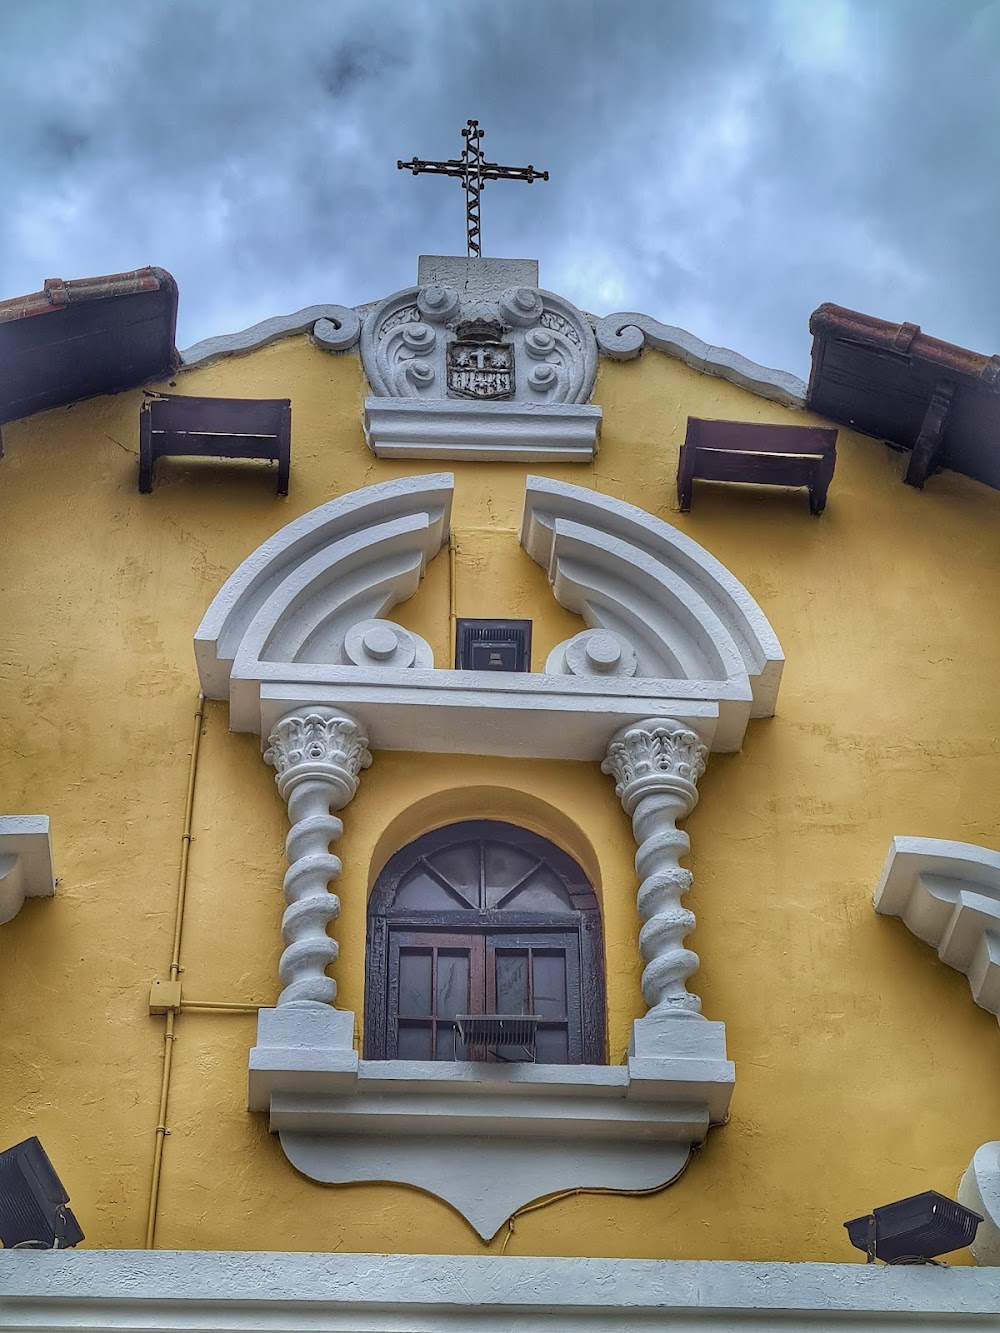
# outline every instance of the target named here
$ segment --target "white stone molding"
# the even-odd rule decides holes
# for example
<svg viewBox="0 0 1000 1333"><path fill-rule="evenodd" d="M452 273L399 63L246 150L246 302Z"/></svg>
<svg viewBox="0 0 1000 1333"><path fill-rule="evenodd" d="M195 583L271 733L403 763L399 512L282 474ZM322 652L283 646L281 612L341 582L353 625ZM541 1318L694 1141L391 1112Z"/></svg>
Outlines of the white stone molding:
<svg viewBox="0 0 1000 1333"><path fill-rule="evenodd" d="M237 651L247 638L266 660L273 651L294 651L306 660L340 661L346 632L360 620L377 617L414 592L425 567L448 539L454 478L447 472L381 483L338 497L292 521L260 546L233 573L211 603L196 633L194 646L202 687L207 697L220 700L230 695L230 679ZM335 625L327 623L332 612L336 611ZM313 594L312 606L304 605Z"/></svg>
<svg viewBox="0 0 1000 1333"><path fill-rule="evenodd" d="M970 1248L978 1265L1000 1267L1000 1142L992 1141L981 1146L976 1152L960 1183L957 1195L958 1201L981 1215L983 1220L978 1227L976 1237Z"/></svg>
<svg viewBox="0 0 1000 1333"><path fill-rule="evenodd" d="M569 301L525 281L525 262L454 258L430 267L422 261L420 285L397 292L370 310L360 333L361 356L373 394L365 402L364 430L370 448L378 457L536 461L591 461L597 446L601 409L589 405L597 369L597 346L589 322Z"/></svg>
<svg viewBox="0 0 1000 1333"><path fill-rule="evenodd" d="M599 406L495 402L487 406L461 400L443 401L369 397L365 400L364 431L370 446L377 457L464 461L512 461L531 464L550 462L591 462L602 415Z"/></svg>
<svg viewBox="0 0 1000 1333"><path fill-rule="evenodd" d="M1000 854L972 844L927 838L894 837L874 895L875 910L881 914L899 917L915 936L933 946L943 962L966 975L976 1003L1000 1018Z"/></svg>
<svg viewBox="0 0 1000 1333"><path fill-rule="evenodd" d="M51 897L56 889L52 861L49 820L47 816L0 816L0 924L11 920L20 910L27 897Z"/></svg>
<svg viewBox="0 0 1000 1333"><path fill-rule="evenodd" d="M896 1333L984 1333L995 1326L1000 1300L1000 1279L995 1270L970 1267L896 1267L858 1263L776 1263L505 1256L493 1254L451 1255L80 1250L48 1252L0 1250L0 1329L122 1333L169 1328L174 1333L217 1333L221 1330L280 1330L284 1333L426 1333L504 1333L513 1328L540 1333L593 1333L597 1330L697 1330L701 1333L752 1333L777 1327L821 1333L865 1333L890 1328Z"/></svg>
<svg viewBox="0 0 1000 1333"><path fill-rule="evenodd" d="M599 319L596 324L596 337L600 352L611 359L622 361L638 357L645 346L667 353L697 371L724 379L763 398L770 399L791 408L802 409L806 407L807 385L792 374L764 367L731 350L706 344L686 330L661 323L650 316L636 312L618 312Z"/></svg>
<svg viewBox="0 0 1000 1333"><path fill-rule="evenodd" d="M340 899L327 888L341 874L341 859L329 853L329 845L343 834L343 822L331 812L347 806L357 790L360 771L372 764L366 737L353 717L320 708L308 712L290 714L280 720L270 734L263 759L276 768L276 781L280 795L287 803L291 828L285 842L289 866L282 883L287 906L281 922L285 948L278 967L283 987L277 1004L334 1004L337 984L324 971L338 956L338 945L325 931L329 922L340 916Z"/></svg>
<svg viewBox="0 0 1000 1333"><path fill-rule="evenodd" d="M706 751L695 732L671 719L648 719L619 733L610 744L601 770L615 777L615 791L632 822L637 846L636 867L640 882L636 904L643 924L638 939L645 966L641 982L649 1018L700 1015L701 1000L687 991L686 980L699 966L698 956L682 944L696 926L695 914L681 906L681 898L689 891L694 876L678 862L691 849L687 834L675 827L678 820L688 817L698 800L696 784L705 769Z"/></svg>
<svg viewBox="0 0 1000 1333"><path fill-rule="evenodd" d="M415 592L425 567L447 539L453 477L438 474L372 486L330 502L288 525L245 560L215 597L196 635L195 652L207 697L230 699L230 727L266 736L283 714L320 705L344 709L366 729L374 748L601 761L616 730L651 716L668 716L697 730L703 743L718 751L739 750L750 716L772 713L783 657L764 614L736 579L697 544L641 510L584 489L529 476L521 543L548 570L556 598L592 627L556 648L543 673L515 674L435 669L427 643L382 619L389 607ZM387 658L376 645L395 634L397 647Z"/></svg>
<svg viewBox="0 0 1000 1333"><path fill-rule="evenodd" d="M237 333L213 337L201 341L181 353L181 370L207 366L227 356L249 353L288 337L310 332L315 343L327 351L345 351L355 345L360 335L361 319L353 309L339 305L312 305L290 315L272 317Z"/></svg>
<svg viewBox="0 0 1000 1333"><path fill-rule="evenodd" d="M719 700L752 693L751 709L730 707L733 748L739 748L747 717L773 716L784 658L781 647L765 615L743 585L706 550L673 527L634 506L594 491L538 476L527 477L520 544L547 571L557 600L593 627L618 632L638 653L638 676L716 683Z"/></svg>
<svg viewBox="0 0 1000 1333"><path fill-rule="evenodd" d="M897 836L893 840L875 892L874 907L879 914L899 917L914 935L933 946L943 962L966 976L975 1002L1000 1018L1000 853L975 845L950 840ZM957 1199L984 1217L970 1250L979 1264L1000 1266L1000 1141L981 1145L963 1176Z"/></svg>

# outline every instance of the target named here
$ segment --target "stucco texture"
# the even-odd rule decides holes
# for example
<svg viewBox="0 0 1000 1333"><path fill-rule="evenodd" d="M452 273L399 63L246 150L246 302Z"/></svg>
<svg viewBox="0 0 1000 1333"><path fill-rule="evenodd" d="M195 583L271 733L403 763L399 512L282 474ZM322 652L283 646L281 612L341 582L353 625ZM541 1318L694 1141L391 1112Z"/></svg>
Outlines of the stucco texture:
<svg viewBox="0 0 1000 1333"><path fill-rule="evenodd" d="M526 469L631 500L688 532L743 580L771 620L788 657L776 718L751 723L741 754L712 757L689 828L700 970L691 980L709 1018L725 1020L738 1079L731 1112L674 1186L654 1196L575 1195L525 1213L488 1248L445 1203L396 1185L324 1187L297 1175L244 1097L253 1016L185 1013L178 1018L156 1239L159 1248L480 1253L706 1259L850 1261L843 1220L926 1187L952 1193L976 1146L996 1135L1000 1090L997 1021L973 1004L966 983L896 921L875 917L870 898L892 834L906 833L999 845L996 663L1000 656L1000 495L948 472L919 493L900 484L906 458L843 430L826 514L811 518L804 494L697 484L692 513L677 514L674 478L687 415L798 423L804 417L649 351L633 363L602 363L595 397L605 410L601 449L593 466L454 465L457 614L531 617L535 664L583 624L552 601L544 573L516 543ZM153 495L137 494L138 391L5 425L0 487L0 812L50 814L58 889L0 929L0 1145L38 1133L68 1186L91 1248L135 1248L143 1244L165 1024L147 1013L149 982L167 975L197 679L190 640L206 606L232 568L284 523L333 496L388 477L440 470L441 464L374 461L361 436L363 377L355 354L327 355L299 337L177 377L179 393L293 399L291 494L275 500L272 471L233 464L160 463ZM378 753L344 819L338 1002L363 1013L365 892L380 863L404 840L438 823L483 814L523 821L573 851L593 873L605 916L610 1061L622 1059L631 1019L641 1013L632 831L598 765ZM276 996L286 811L253 736L229 734L225 704L207 705L197 784L182 960L186 999L270 1004ZM440 664L448 663L449 557L444 551L397 620L428 638Z"/></svg>

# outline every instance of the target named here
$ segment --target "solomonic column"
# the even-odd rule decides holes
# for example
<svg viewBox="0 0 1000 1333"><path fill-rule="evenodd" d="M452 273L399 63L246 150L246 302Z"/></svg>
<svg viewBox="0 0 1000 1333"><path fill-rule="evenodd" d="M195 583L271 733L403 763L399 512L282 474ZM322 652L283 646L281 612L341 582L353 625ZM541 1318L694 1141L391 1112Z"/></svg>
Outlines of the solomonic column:
<svg viewBox="0 0 1000 1333"><path fill-rule="evenodd" d="M698 798L696 784L705 769L706 749L692 729L672 719L650 719L622 729L611 742L601 769L616 779L616 793L632 822L638 849L634 860L640 881L636 903L643 923L639 936L639 949L645 964L641 985L649 1016L699 1017L702 1001L686 989L686 981L699 965L698 956L682 944L697 922L693 913L680 905L694 878L678 861L690 850L689 837L675 825L692 812Z"/></svg>
<svg viewBox="0 0 1000 1333"><path fill-rule="evenodd" d="M637 903L640 918L639 949L645 964L641 982L647 1013L635 1022L629 1048L630 1096L655 1097L677 1083L702 1089L713 1123L724 1117L733 1081L733 1067L726 1057L724 1024L702 1020L700 999L687 990L686 982L699 965L698 955L683 945L696 923L694 914L680 903L692 885L693 875L678 862L691 848L687 834L676 827L698 803L697 781L703 774L708 751L689 726L670 718L652 718L624 727L611 741L601 770L615 777L617 794L632 822L637 848L635 863L639 881Z"/></svg>
<svg viewBox="0 0 1000 1333"><path fill-rule="evenodd" d="M278 966L283 988L277 1003L334 1003L337 983L324 971L338 957L338 945L326 932L326 924L340 916L340 899L327 888L341 874L341 860L329 851L330 844L341 837L344 823L332 812L346 806L357 792L360 771L372 763L360 723L348 715L328 708L316 708L286 715L273 727L263 759L275 768L279 793L287 802L291 828L285 841L289 866L282 883L287 906L282 919L282 935L286 946Z"/></svg>
<svg viewBox="0 0 1000 1333"><path fill-rule="evenodd" d="M298 1089L332 1089L353 1081L357 1074L353 1013L335 1008L336 982L325 971L338 955L338 945L327 933L326 926L340 915L340 899L329 887L340 877L342 864L329 848L343 833L343 822L334 812L346 807L357 791L361 770L372 764L366 735L358 720L334 708L316 707L294 711L277 721L269 736L263 759L275 768L278 791L287 802L291 827L286 840L288 866L283 883L286 905L281 927L285 947L278 966L282 987L276 1008L259 1010L257 1044L250 1054L249 1108L267 1110L272 1089L291 1080Z"/></svg>

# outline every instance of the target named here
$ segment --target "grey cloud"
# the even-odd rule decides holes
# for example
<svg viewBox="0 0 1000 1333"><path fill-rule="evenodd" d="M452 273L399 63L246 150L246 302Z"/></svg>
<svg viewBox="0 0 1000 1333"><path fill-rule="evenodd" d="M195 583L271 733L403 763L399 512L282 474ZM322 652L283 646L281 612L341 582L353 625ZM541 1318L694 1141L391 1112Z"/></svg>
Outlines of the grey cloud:
<svg viewBox="0 0 1000 1333"><path fill-rule="evenodd" d="M994 132L1000 110L1000 9L992 3L916 0L510 0L287 0L282 6L243 0L36 0L0 11L0 170L6 203L0 221L0 296L36 289L45 275L80 276L157 262L175 273L181 289L179 340L184 344L315 302L361 303L412 282L418 252L462 252L464 203L458 183L397 173L396 158L457 156L467 115L483 121L489 157L550 169L547 185L488 184L483 198L486 252L539 257L543 281L595 312L634 307L766 363L806 373L809 311L824 299L923 325L929 332L985 351L998 347L1000 281L992 240L1000 201Z"/></svg>

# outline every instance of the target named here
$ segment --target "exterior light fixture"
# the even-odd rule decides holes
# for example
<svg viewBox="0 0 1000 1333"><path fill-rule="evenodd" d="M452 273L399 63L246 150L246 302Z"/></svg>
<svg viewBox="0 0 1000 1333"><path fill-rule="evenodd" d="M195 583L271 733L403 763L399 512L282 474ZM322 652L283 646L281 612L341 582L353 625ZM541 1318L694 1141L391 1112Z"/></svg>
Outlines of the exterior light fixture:
<svg viewBox="0 0 1000 1333"><path fill-rule="evenodd" d="M528 620L490 620L458 618L456 625L456 644L455 665L457 670L528 672L530 668L532 622Z"/></svg>
<svg viewBox="0 0 1000 1333"><path fill-rule="evenodd" d="M873 1263L876 1258L890 1264L915 1264L932 1262L935 1257L969 1245L975 1238L978 1225L983 1219L980 1215L935 1191L928 1191L874 1209L871 1214L844 1222L851 1244L866 1253L868 1263Z"/></svg>
<svg viewBox="0 0 1000 1333"><path fill-rule="evenodd" d="M34 1248L57 1249L73 1247L85 1238L71 1210L65 1206L69 1198L38 1138L32 1137L0 1153L0 1240L5 1248Z"/></svg>

